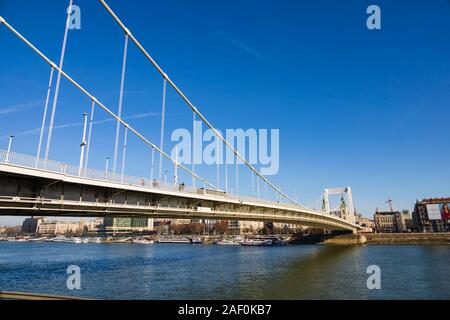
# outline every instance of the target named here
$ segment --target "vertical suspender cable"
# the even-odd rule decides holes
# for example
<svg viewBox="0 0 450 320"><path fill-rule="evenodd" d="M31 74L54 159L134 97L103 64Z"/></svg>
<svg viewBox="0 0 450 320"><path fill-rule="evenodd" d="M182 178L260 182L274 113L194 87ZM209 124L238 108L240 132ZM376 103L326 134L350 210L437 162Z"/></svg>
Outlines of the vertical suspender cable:
<svg viewBox="0 0 450 320"><path fill-rule="evenodd" d="M57 105L59 93L60 84L62 75L60 71L63 67L64 60L67 41L70 21L70 17L72 9L73 0L70 1L67 13L66 25L65 30L62 48L60 60L58 73L53 101L51 116L47 140L45 155L45 160L48 160L49 155L54 123L55 116Z"/></svg>
<svg viewBox="0 0 450 320"><path fill-rule="evenodd" d="M236 156L236 194L239 194L239 160Z"/></svg>
<svg viewBox="0 0 450 320"><path fill-rule="evenodd" d="M155 155L155 151L152 147L151 165L151 180L153 184L154 176L154 169Z"/></svg>
<svg viewBox="0 0 450 320"><path fill-rule="evenodd" d="M160 143L160 149L164 151L164 143L165 123L166 102L167 88L167 81L168 80L164 79L163 86L162 108L161 121ZM159 181L163 180L162 179L163 167L163 159L162 154L160 154L159 165Z"/></svg>
<svg viewBox="0 0 450 320"><path fill-rule="evenodd" d="M80 158L78 175L81 176L83 168L84 158L85 151L86 145L86 139L87 121L87 114L85 113L83 113L83 132L82 136L81 149Z"/></svg>
<svg viewBox="0 0 450 320"><path fill-rule="evenodd" d="M195 173L196 151L196 124L195 126L196 119L196 115L194 111L193 113L193 124L192 143L192 167L191 171ZM196 180L194 176L192 176L192 185L195 189L196 185Z"/></svg>
<svg viewBox="0 0 450 320"><path fill-rule="evenodd" d="M90 119L88 136L87 147L85 165L84 164L86 171L88 167L89 156L90 152L91 139L92 137L93 123L95 108L95 101L92 101L91 108L91 112Z"/></svg>
<svg viewBox="0 0 450 320"><path fill-rule="evenodd" d="M48 110L48 106L50 98L52 84L54 72L54 68L52 66L51 70L49 82L47 90L47 94L45 104L44 111L41 128L39 140L38 147L36 162L35 166L37 167L41 153L41 151L43 139L45 128L46 118Z"/></svg>
<svg viewBox="0 0 450 320"><path fill-rule="evenodd" d="M228 193L228 164L226 159L225 162L225 192Z"/></svg>
<svg viewBox="0 0 450 320"><path fill-rule="evenodd" d="M220 146L219 141L216 137L217 144L216 149L216 185L219 186L220 186L220 168L219 164L220 160L219 155L220 155L219 148Z"/></svg>
<svg viewBox="0 0 450 320"><path fill-rule="evenodd" d="M258 177L256 177L257 189L257 198L260 198L260 185Z"/></svg>
<svg viewBox="0 0 450 320"><path fill-rule="evenodd" d="M175 153L176 153L175 157L174 170L174 188L176 188L178 184L178 164L177 166L178 160L178 148L179 147L175 146Z"/></svg>
<svg viewBox="0 0 450 320"><path fill-rule="evenodd" d="M219 186L220 184L220 168L218 162L216 165L216 185Z"/></svg>
<svg viewBox="0 0 450 320"><path fill-rule="evenodd" d="M121 177L121 182L123 182L124 176L125 165L126 157L127 144L128 134L128 127L125 127L124 140L122 156L122 160Z"/></svg>
<svg viewBox="0 0 450 320"><path fill-rule="evenodd" d="M253 172L250 172L251 178L251 194L253 197L255 193L254 182L254 176Z"/></svg>
<svg viewBox="0 0 450 320"><path fill-rule="evenodd" d="M122 117L123 97L124 86L126 69L127 57L128 45L128 41L129 37L127 33L125 35L125 40L123 58L122 70L121 79L120 91L119 100L118 117L120 118ZM116 173L117 164L118 150L120 131L120 121L117 121L116 127L115 144L114 150L113 167L112 171Z"/></svg>

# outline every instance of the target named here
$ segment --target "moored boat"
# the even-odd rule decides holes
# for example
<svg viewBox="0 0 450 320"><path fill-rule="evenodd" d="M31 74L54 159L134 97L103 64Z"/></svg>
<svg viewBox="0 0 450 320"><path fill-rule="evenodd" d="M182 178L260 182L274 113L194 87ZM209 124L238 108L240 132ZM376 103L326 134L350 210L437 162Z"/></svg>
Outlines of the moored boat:
<svg viewBox="0 0 450 320"><path fill-rule="evenodd" d="M195 237L191 239L190 240L192 244L203 244L203 242L200 238L196 237Z"/></svg>
<svg viewBox="0 0 450 320"><path fill-rule="evenodd" d="M102 243L102 238L98 237L96 238L95 238L91 241L94 243L98 243L96 244Z"/></svg>
<svg viewBox="0 0 450 320"><path fill-rule="evenodd" d="M271 246L273 245L273 241L268 239L246 239L240 243L243 246Z"/></svg>
<svg viewBox="0 0 450 320"><path fill-rule="evenodd" d="M191 240L187 238L161 238L157 240L157 243L166 244L190 244L191 242Z"/></svg>
<svg viewBox="0 0 450 320"><path fill-rule="evenodd" d="M147 245L149 244L153 244L154 242L153 240L139 239L135 239L131 242L133 242L133 244L143 244Z"/></svg>
<svg viewBox="0 0 450 320"><path fill-rule="evenodd" d="M43 237L41 238L31 238L27 240L30 242L43 242L47 240L47 237Z"/></svg>
<svg viewBox="0 0 450 320"><path fill-rule="evenodd" d="M287 241L286 241L279 237L275 236L256 236L255 239L258 240L268 240L272 241L272 245L275 246L280 246L287 245Z"/></svg>
<svg viewBox="0 0 450 320"><path fill-rule="evenodd" d="M223 240L216 241L215 244L218 245L223 245L227 246L240 245L240 242L230 240L222 239Z"/></svg>
<svg viewBox="0 0 450 320"><path fill-rule="evenodd" d="M68 241L69 242L77 244L79 244L83 243L83 240L81 238L75 237L77 238L73 238Z"/></svg>

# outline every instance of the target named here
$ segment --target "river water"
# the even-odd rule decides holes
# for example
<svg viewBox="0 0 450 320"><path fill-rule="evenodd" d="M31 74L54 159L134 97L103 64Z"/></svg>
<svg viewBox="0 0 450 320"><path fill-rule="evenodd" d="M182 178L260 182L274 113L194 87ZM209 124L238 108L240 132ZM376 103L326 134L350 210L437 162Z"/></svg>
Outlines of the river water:
<svg viewBox="0 0 450 320"><path fill-rule="evenodd" d="M316 245L292 245L281 247L257 247L156 244L152 245L114 244L19 243L0 241L0 290L42 293L108 299L450 299L450 246L395 246L338 246ZM69 265L79 266L81 271L81 290L68 290L67 285L67 269ZM369 276L366 271L370 265L379 265L381 273L381 289L369 290L366 283Z"/></svg>

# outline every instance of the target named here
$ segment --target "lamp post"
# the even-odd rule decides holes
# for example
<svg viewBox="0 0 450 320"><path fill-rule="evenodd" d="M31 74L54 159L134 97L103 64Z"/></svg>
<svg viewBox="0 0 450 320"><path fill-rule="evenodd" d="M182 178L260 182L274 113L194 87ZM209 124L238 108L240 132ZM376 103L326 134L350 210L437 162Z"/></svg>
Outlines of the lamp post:
<svg viewBox="0 0 450 320"><path fill-rule="evenodd" d="M227 195L228 191L228 164L226 160L225 161L225 192Z"/></svg>
<svg viewBox="0 0 450 320"><path fill-rule="evenodd" d="M9 161L10 154L13 140L14 139L14 135L10 135L9 140L7 152L5 160L5 163L8 163Z"/></svg>
<svg viewBox="0 0 450 320"><path fill-rule="evenodd" d="M110 158L108 156L106 159L105 175L105 179L107 179L108 175L109 165Z"/></svg>
<svg viewBox="0 0 450 320"><path fill-rule="evenodd" d="M176 155L175 156L174 173L174 186L176 189L176 187L178 183L178 146L175 146L175 151Z"/></svg>
<svg viewBox="0 0 450 320"><path fill-rule="evenodd" d="M167 179L168 171L165 171L164 174L164 187L167 188Z"/></svg>
<svg viewBox="0 0 450 320"><path fill-rule="evenodd" d="M124 178L125 163L126 159L127 142L128 138L128 126L125 127L124 141L122 155L123 156L122 160L121 177L121 182L123 182Z"/></svg>
<svg viewBox="0 0 450 320"><path fill-rule="evenodd" d="M279 196L278 202L281 203L282 197L281 199L281 194L282 193L278 192L278 196ZM281 184L282 183L278 182L278 189L281 190Z"/></svg>
<svg viewBox="0 0 450 320"><path fill-rule="evenodd" d="M79 167L78 175L81 176L82 171L83 167L85 150L87 144L86 141L87 120L87 113L83 113L83 120L84 118L83 124L84 122L83 130L82 141L80 146L81 146L80 160Z"/></svg>

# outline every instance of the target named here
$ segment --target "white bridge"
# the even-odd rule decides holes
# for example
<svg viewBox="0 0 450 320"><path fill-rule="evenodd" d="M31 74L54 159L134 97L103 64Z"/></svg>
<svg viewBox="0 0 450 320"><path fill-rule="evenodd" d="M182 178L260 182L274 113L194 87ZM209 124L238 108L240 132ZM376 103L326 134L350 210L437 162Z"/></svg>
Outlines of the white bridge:
<svg viewBox="0 0 450 320"><path fill-rule="evenodd" d="M212 219L262 221L301 225L324 229L357 231L350 188L336 189L325 189L322 210L309 209L284 192L279 185L275 185L242 155L207 119L171 79L107 4L104 0L99 0L101 5L119 26L124 35L124 46L120 92L117 114L102 102L63 69L63 64L73 0L69 0L65 32L59 65L53 61L10 24L5 17L0 17L0 25L19 39L51 68L36 157L12 152L13 134L10 139L7 151L0 151L0 215L34 215L100 217L112 216L162 218ZM165 106L168 85L179 96L193 116L193 123L199 118L214 134L216 139L229 149L236 161L235 193L244 193L239 188L239 165L249 170L252 180L257 186L256 198L228 193L228 164L224 165L224 186L220 188L218 163L216 185L201 177L193 164L190 169L164 150ZM163 81L161 133L158 146L122 118L125 75L129 40L133 43L156 70ZM88 126L88 113L83 113L84 126L82 136L79 166L49 160L49 157L61 79L65 79L89 99L91 106ZM94 112L100 108L117 122L114 146L113 169L109 172L109 157L105 171L89 169L88 164L93 135ZM144 143L152 152L150 178L124 175L128 134ZM328 194L345 193L347 213L343 216L331 215ZM174 183L162 182L163 160L170 162L174 169ZM192 176L192 187L177 182L179 169ZM275 193L277 201L264 199L260 194L260 184ZM123 140L121 174L117 173L120 133L123 129ZM159 155L159 178L154 172L155 154ZM44 136L48 131L45 156L41 157ZM49 101L53 91L53 102L50 109ZM53 88L54 74L56 74L56 84ZM49 111L51 116L47 127Z"/></svg>
<svg viewBox="0 0 450 320"><path fill-rule="evenodd" d="M215 219L259 221L275 222L301 225L331 230L343 230L356 231L359 227L353 223L333 215L295 205L240 196L203 188L197 189L186 187L182 190L177 186L154 186L150 181L143 178L124 176L97 170L82 170L81 175L78 167L54 161L36 160L37 158L0 150L0 215L66 216L77 217L112 216L116 217L145 216L154 218Z"/></svg>

